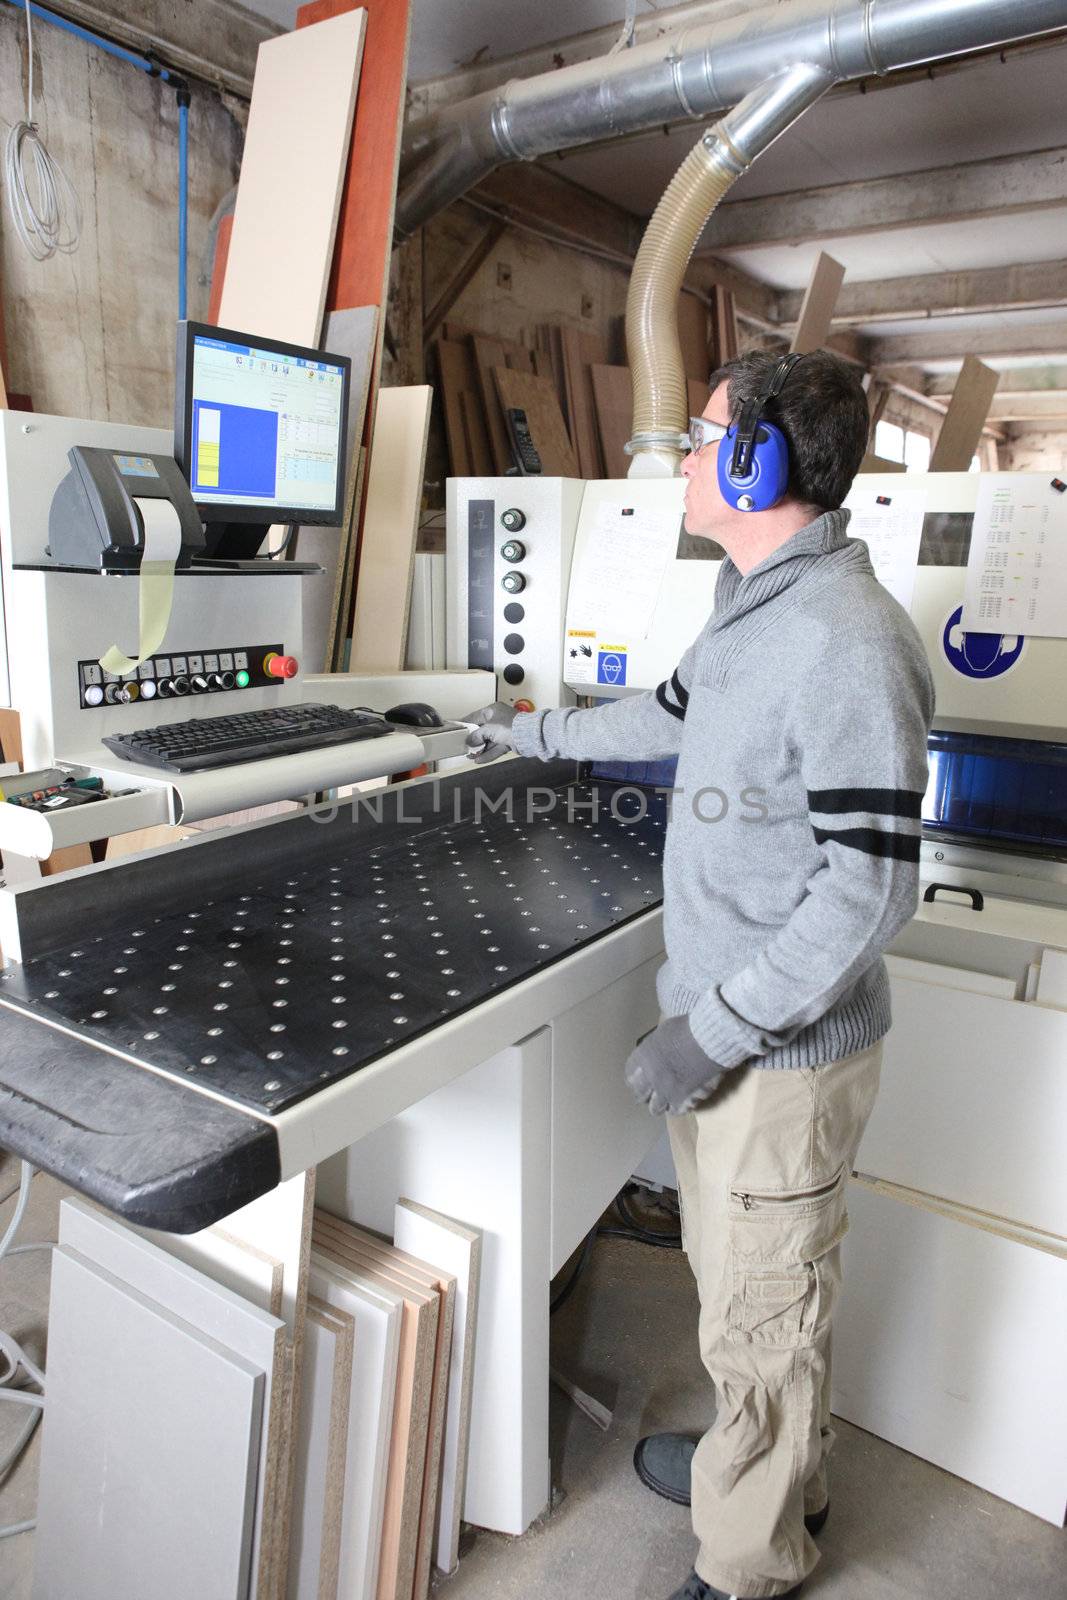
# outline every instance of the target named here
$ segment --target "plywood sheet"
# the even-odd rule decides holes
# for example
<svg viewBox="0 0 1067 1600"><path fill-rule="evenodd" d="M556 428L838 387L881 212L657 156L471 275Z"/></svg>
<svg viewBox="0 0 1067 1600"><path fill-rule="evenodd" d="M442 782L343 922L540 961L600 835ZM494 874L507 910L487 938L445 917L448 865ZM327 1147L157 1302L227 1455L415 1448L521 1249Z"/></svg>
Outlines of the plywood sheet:
<svg viewBox="0 0 1067 1600"><path fill-rule="evenodd" d="M562 327L560 332L571 440L577 457L580 477L588 479L600 478L605 474L600 452L595 406L590 371L591 364L607 364L606 344L602 339L570 327Z"/></svg>
<svg viewBox="0 0 1067 1600"><path fill-rule="evenodd" d="M807 288L802 303L797 325L790 348L792 353L805 354L824 347L829 337L834 309L845 273L845 267L825 252L820 252L813 265Z"/></svg>
<svg viewBox="0 0 1067 1600"><path fill-rule="evenodd" d="M533 370L532 356L525 348L517 343L476 333L471 336L471 343L486 420L494 466L497 473L504 474L514 466L513 452L494 377L494 369L500 367L529 372Z"/></svg>
<svg viewBox="0 0 1067 1600"><path fill-rule="evenodd" d="M875 1193L864 1182L852 1182L848 1199L852 1227L844 1246L845 1293L835 1318L833 1411L851 1422L1059 1526L1067 1504L1067 1371L1063 1359L1063 1329L1067 1321L1067 1260L916 1205Z"/></svg>
<svg viewBox="0 0 1067 1600"><path fill-rule="evenodd" d="M344 1245L352 1252L348 1260L358 1261L386 1274L391 1282L403 1291L412 1288L437 1294L441 1300L434 1359L423 1488L413 1590L417 1597L427 1593L434 1547L456 1299L456 1278L374 1238L353 1225L319 1210L315 1226L321 1229L320 1236L336 1246Z"/></svg>
<svg viewBox="0 0 1067 1600"><path fill-rule="evenodd" d="M305 345L318 345L323 323L344 176L349 151L364 35L365 13L360 9L266 41L259 48L231 238L219 311L220 325Z"/></svg>
<svg viewBox="0 0 1067 1600"><path fill-rule="evenodd" d="M419 511L421 506L432 392L428 385L383 389L380 394L369 468L356 592L350 671L398 671L403 667Z"/></svg>
<svg viewBox="0 0 1067 1600"><path fill-rule="evenodd" d="M571 446L553 385L550 379L526 372L497 367L493 372L502 412L517 407L525 412L532 439L541 461L544 474L550 476L578 477L578 462Z"/></svg>
<svg viewBox="0 0 1067 1600"><path fill-rule="evenodd" d="M718 368L738 355L738 336L734 298L732 292L716 285L712 292L710 355L713 369Z"/></svg>
<svg viewBox="0 0 1067 1600"><path fill-rule="evenodd" d="M376 1594L396 1383L402 1306L399 1294L375 1290L322 1252L312 1251L310 1282L313 1293L337 1311L344 1311L353 1317L355 1334L346 1454L346 1480L338 1588L338 1600L373 1600Z"/></svg>
<svg viewBox="0 0 1067 1600"><path fill-rule="evenodd" d="M494 465L476 366L471 348L467 342L440 339L435 343L451 469L454 476L488 476L493 474Z"/></svg>
<svg viewBox="0 0 1067 1600"><path fill-rule="evenodd" d="M300 1389L300 1409L296 1445L296 1465L287 1600L336 1600L345 1484L346 1455L355 1321L350 1314L332 1310L327 1303L309 1296Z"/></svg>
<svg viewBox="0 0 1067 1600"><path fill-rule="evenodd" d="M48 1355L48 1409L43 1435L33 1590L34 1600L58 1600L70 1594L73 1573L79 1600L187 1600L190 1595L212 1596L212 1600L243 1600L249 1591L251 1538L264 1383L263 1372L64 1244L53 1252Z"/></svg>
<svg viewBox="0 0 1067 1600"><path fill-rule="evenodd" d="M304 671L319 672L330 669L326 654L332 623L337 611L352 526L352 512L360 470L360 452L369 393L377 351L378 309L374 306L360 306L327 315L321 346L327 351L349 357L352 362L347 437L347 466L344 501L345 515L341 527L301 526L291 548L293 558L323 565L326 574L303 584Z"/></svg>
<svg viewBox="0 0 1067 1600"><path fill-rule="evenodd" d="M58 1235L61 1246L71 1248L159 1306L240 1355L264 1373L262 1446L259 1451L251 1557L252 1594L262 1600L275 1592L280 1576L275 1570L273 1537L286 1453L287 1356L284 1324L264 1301L272 1297L267 1286L271 1279L266 1272L254 1297L249 1294L244 1261L232 1258L237 1246L221 1247L207 1273L169 1248L177 1236L153 1234L115 1220L80 1198L68 1198L61 1203Z"/></svg>
<svg viewBox="0 0 1067 1600"><path fill-rule="evenodd" d="M631 372L628 367L611 366L595 364L590 369L602 455L607 476L613 479L625 478L628 474L631 459L625 453L624 446L632 436L633 401Z"/></svg>
<svg viewBox="0 0 1067 1600"><path fill-rule="evenodd" d="M397 1204L395 1214L395 1240L398 1247L454 1276L456 1283L456 1303L453 1330L437 1523L436 1566L447 1574L457 1566L460 1524L467 1468L482 1239L479 1231L403 1197Z"/></svg>
<svg viewBox="0 0 1067 1600"><path fill-rule="evenodd" d="M697 418L702 415L710 397L708 382L691 379L687 379L687 391L689 415Z"/></svg>
<svg viewBox="0 0 1067 1600"><path fill-rule="evenodd" d="M708 310L703 300L694 294L682 291L679 297L678 329L685 375L705 384L710 371L708 329Z"/></svg>
<svg viewBox="0 0 1067 1600"><path fill-rule="evenodd" d="M362 1264L345 1245L316 1231L316 1248L343 1264L374 1291L400 1294L402 1301L399 1357L382 1530L382 1541L376 1600L412 1600L417 1555L439 1312L439 1297L413 1289L399 1290L384 1273Z"/></svg>
<svg viewBox="0 0 1067 1600"><path fill-rule="evenodd" d="M951 471L968 471L981 439L983 429L1001 374L973 355L967 355L964 360L943 422L932 450L929 467L930 472Z"/></svg>

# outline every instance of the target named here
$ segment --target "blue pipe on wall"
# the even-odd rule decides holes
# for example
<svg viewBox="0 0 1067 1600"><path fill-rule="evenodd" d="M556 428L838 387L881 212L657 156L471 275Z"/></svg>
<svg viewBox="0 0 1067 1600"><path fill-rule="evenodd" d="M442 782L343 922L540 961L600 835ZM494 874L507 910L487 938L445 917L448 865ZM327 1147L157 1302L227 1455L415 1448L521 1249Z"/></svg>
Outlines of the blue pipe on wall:
<svg viewBox="0 0 1067 1600"><path fill-rule="evenodd" d="M125 48L31 1L29 9L33 16L62 30L110 55L174 86L177 93L179 115L178 286L179 318L186 317L188 214L188 113L190 94L184 79L151 58ZM8 0L19 10L26 10L25 0Z"/></svg>

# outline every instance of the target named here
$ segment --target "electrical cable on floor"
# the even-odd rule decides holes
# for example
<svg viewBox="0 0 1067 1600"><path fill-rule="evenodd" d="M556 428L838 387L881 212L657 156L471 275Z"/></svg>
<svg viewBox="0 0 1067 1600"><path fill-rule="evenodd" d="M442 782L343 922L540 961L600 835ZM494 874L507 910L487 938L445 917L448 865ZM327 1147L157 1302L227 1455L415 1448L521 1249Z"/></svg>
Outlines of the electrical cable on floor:
<svg viewBox="0 0 1067 1600"><path fill-rule="evenodd" d="M626 1225L622 1227L595 1226L586 1237L576 1263L569 1276L550 1302L550 1315L555 1314L572 1295L589 1263L597 1238L616 1238L679 1251L682 1247L681 1230L657 1230L646 1227L630 1211L626 1200L627 1188L617 1195L613 1204ZM677 1216L675 1208L666 1200L662 1206Z"/></svg>
<svg viewBox="0 0 1067 1600"><path fill-rule="evenodd" d="M14 1443L0 1461L0 1481L15 1464L28 1444L40 1420L45 1402L43 1394L12 1387L21 1370L42 1391L45 1383L45 1374L32 1360L13 1337L0 1330L0 1357L8 1368L0 1374L0 1399L18 1403L31 1410ZM31 1184L35 1169L30 1163L22 1161L18 1197L13 1215L0 1243L0 1263L7 1256L53 1246L33 1244L14 1246L13 1241L23 1220L29 1200ZM32 1529L36 1523L29 1521L0 1528L0 1540Z"/></svg>
<svg viewBox="0 0 1067 1600"><path fill-rule="evenodd" d="M4 166L9 208L16 233L29 253L40 262L58 253L72 253L78 246L83 222L79 198L64 170L50 154L42 139L34 119L34 64L31 1L26 0L28 51L28 75L26 117L12 126L6 142Z"/></svg>

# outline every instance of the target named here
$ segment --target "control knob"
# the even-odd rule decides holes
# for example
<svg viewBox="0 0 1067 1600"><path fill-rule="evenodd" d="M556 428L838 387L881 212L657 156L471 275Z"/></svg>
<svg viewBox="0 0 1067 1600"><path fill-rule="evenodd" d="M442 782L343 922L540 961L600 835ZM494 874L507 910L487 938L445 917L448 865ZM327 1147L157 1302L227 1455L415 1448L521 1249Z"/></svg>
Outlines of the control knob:
<svg viewBox="0 0 1067 1600"><path fill-rule="evenodd" d="M195 674L191 679L191 688L193 693L203 693L208 692L209 686L209 681L206 675L200 674Z"/></svg>
<svg viewBox="0 0 1067 1600"><path fill-rule="evenodd" d="M510 533L517 533L525 527L527 518L519 508L508 508L501 514L501 525Z"/></svg>
<svg viewBox="0 0 1067 1600"><path fill-rule="evenodd" d="M105 687L104 698L108 704L131 704L139 698L139 686L134 683L126 684L110 684Z"/></svg>
<svg viewBox="0 0 1067 1600"><path fill-rule="evenodd" d="M169 678L164 678L160 685L160 694L166 697L181 697L190 694L190 683L188 677L181 675Z"/></svg>
<svg viewBox="0 0 1067 1600"><path fill-rule="evenodd" d="M236 683L235 674L230 670L209 674L209 685L212 690L229 690L234 688Z"/></svg>
<svg viewBox="0 0 1067 1600"><path fill-rule="evenodd" d="M527 552L526 546L521 541L513 539L506 542L501 548L500 553L504 561L515 565L525 559Z"/></svg>
<svg viewBox="0 0 1067 1600"><path fill-rule="evenodd" d="M501 581L502 589L511 594L516 594L525 590L527 579L521 572L511 571L504 575Z"/></svg>

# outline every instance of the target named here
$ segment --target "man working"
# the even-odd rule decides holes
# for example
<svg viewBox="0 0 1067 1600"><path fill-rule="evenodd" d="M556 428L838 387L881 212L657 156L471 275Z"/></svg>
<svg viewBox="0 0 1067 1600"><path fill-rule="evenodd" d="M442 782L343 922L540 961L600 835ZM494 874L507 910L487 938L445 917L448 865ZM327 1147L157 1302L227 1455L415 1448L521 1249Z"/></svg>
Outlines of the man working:
<svg viewBox="0 0 1067 1600"><path fill-rule="evenodd" d="M518 714L501 703L477 713L469 745L476 761L513 749L526 757L642 760L679 756L664 862L665 963L657 982L663 1020L629 1057L626 1078L654 1113L666 1112L679 1180L685 1245L700 1290L700 1350L716 1391L715 1423L700 1441L671 1433L640 1441L634 1463L648 1487L691 1508L699 1547L694 1571L671 1600L749 1600L797 1593L819 1558L814 1540L828 1509L830 1329L841 1282L839 1244L846 1230L845 1185L878 1088L882 1038L890 1026L888 979L881 953L915 911L932 684L922 644L906 613L874 577L866 546L846 538L848 512L839 509L867 446L866 397L845 362L827 352L784 358L753 351L716 372L703 417L692 421L685 463L685 529L725 547L712 615L670 679L653 692L598 707ZM698 795L712 787L736 801L713 827Z"/></svg>

